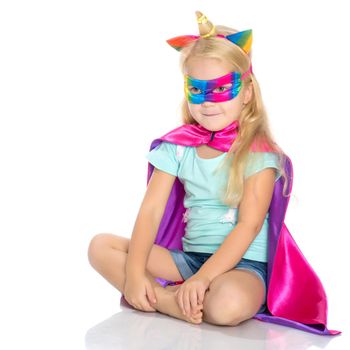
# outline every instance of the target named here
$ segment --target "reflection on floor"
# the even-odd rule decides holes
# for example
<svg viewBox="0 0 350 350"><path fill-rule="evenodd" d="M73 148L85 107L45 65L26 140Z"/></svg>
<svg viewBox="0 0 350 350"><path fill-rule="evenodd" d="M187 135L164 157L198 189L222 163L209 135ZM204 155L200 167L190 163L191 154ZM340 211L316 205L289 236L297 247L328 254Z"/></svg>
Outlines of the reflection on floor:
<svg viewBox="0 0 350 350"><path fill-rule="evenodd" d="M301 350L322 348L320 349L337 349L331 343L339 345L338 341L339 337L321 336L281 326L266 323L256 320L249 320L236 327L226 326L216 326L204 322L200 325L196 325L164 315L158 312L149 313L136 310L121 301L121 311L88 330L85 338L86 350L110 350L123 349L127 350L140 349L170 349L192 350L199 349L204 350L209 349L270 350Z"/></svg>

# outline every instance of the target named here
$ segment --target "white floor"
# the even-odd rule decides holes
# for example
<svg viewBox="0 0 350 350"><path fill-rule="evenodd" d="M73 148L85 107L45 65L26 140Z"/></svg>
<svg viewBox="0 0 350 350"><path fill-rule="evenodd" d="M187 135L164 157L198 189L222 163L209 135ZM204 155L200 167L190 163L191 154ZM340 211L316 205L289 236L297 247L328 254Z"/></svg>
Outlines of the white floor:
<svg viewBox="0 0 350 350"><path fill-rule="evenodd" d="M120 311L100 322L88 330L85 337L86 349L91 350L103 349L107 350L122 349L182 349L240 349L251 350L276 349L282 350L331 349L347 349L344 335L336 337L329 337L319 336L280 326L269 324L255 320L249 320L236 327L228 327L216 326L205 323L194 325L167 316L159 313L145 313L136 311L122 305Z"/></svg>

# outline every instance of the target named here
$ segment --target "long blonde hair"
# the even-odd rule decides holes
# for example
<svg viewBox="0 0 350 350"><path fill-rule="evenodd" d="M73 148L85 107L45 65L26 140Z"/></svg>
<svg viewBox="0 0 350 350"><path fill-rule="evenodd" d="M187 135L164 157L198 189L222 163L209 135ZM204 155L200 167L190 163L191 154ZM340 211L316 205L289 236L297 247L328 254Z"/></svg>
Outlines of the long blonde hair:
<svg viewBox="0 0 350 350"><path fill-rule="evenodd" d="M243 82L242 89L246 88L247 84L252 83L253 89L252 98L244 107L241 114L238 119L240 127L237 138L229 150L220 169L228 169L228 179L226 187L224 190L222 199L223 203L231 207L237 207L243 197L244 185L244 175L249 159L257 160L258 153L254 153L254 158L250 153L250 149L253 143L258 146L264 143L268 145L272 152L278 153L279 165L279 170L284 180L283 194L285 195L285 191L287 187L287 177L284 169L285 157L284 153L274 140L271 133L265 108L263 104L262 98L259 86L254 74L250 74ZM248 70L250 66L250 57L241 48L227 40L220 37L213 36L208 38L201 38L181 50L180 63L180 67L183 74L185 74L187 61L192 58L215 58L228 63L232 66L232 70L240 72L242 74ZM181 116L183 124L195 124L197 123L190 113L187 100L184 98L181 108ZM237 32L237 30L221 25L216 25L216 34L230 35Z"/></svg>

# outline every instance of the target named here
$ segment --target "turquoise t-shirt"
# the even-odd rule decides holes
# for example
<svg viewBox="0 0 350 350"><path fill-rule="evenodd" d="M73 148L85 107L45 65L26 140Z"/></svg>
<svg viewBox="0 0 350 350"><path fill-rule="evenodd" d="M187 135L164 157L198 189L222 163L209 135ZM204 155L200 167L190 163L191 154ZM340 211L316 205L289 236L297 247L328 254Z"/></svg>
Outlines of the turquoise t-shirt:
<svg viewBox="0 0 350 350"><path fill-rule="evenodd" d="M224 169L216 173L213 172L225 157L227 151L214 158L206 159L199 157L195 147L178 145L166 142L162 142L145 156L149 162L157 168L172 175L177 176L185 188L184 207L187 209L182 220L186 223L185 234L182 238L184 252L197 252L214 253L237 224L238 214L238 208L232 208L224 204L220 197L223 193L224 187L227 180L227 173ZM276 182L281 175L278 170L278 155L271 152L261 152L257 153L250 153L245 175L248 177L266 168L271 167L276 169ZM246 252L243 257L248 259L267 262L268 212L261 230Z"/></svg>

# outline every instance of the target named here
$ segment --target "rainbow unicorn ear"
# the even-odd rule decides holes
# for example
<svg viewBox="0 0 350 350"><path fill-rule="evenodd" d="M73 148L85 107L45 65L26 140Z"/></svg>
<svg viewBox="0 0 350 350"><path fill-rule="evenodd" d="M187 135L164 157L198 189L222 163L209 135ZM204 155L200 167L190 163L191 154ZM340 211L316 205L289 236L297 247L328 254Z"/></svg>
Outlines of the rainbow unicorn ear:
<svg viewBox="0 0 350 350"><path fill-rule="evenodd" d="M199 36L191 35L182 35L184 36L180 36L169 39L167 41L168 44L178 51L181 51L182 48L188 45L197 40L198 40Z"/></svg>
<svg viewBox="0 0 350 350"><path fill-rule="evenodd" d="M250 52L252 44L252 30L245 30L247 31L243 31L229 35L226 36L226 39L230 40L233 43L237 45L243 49L247 54Z"/></svg>

